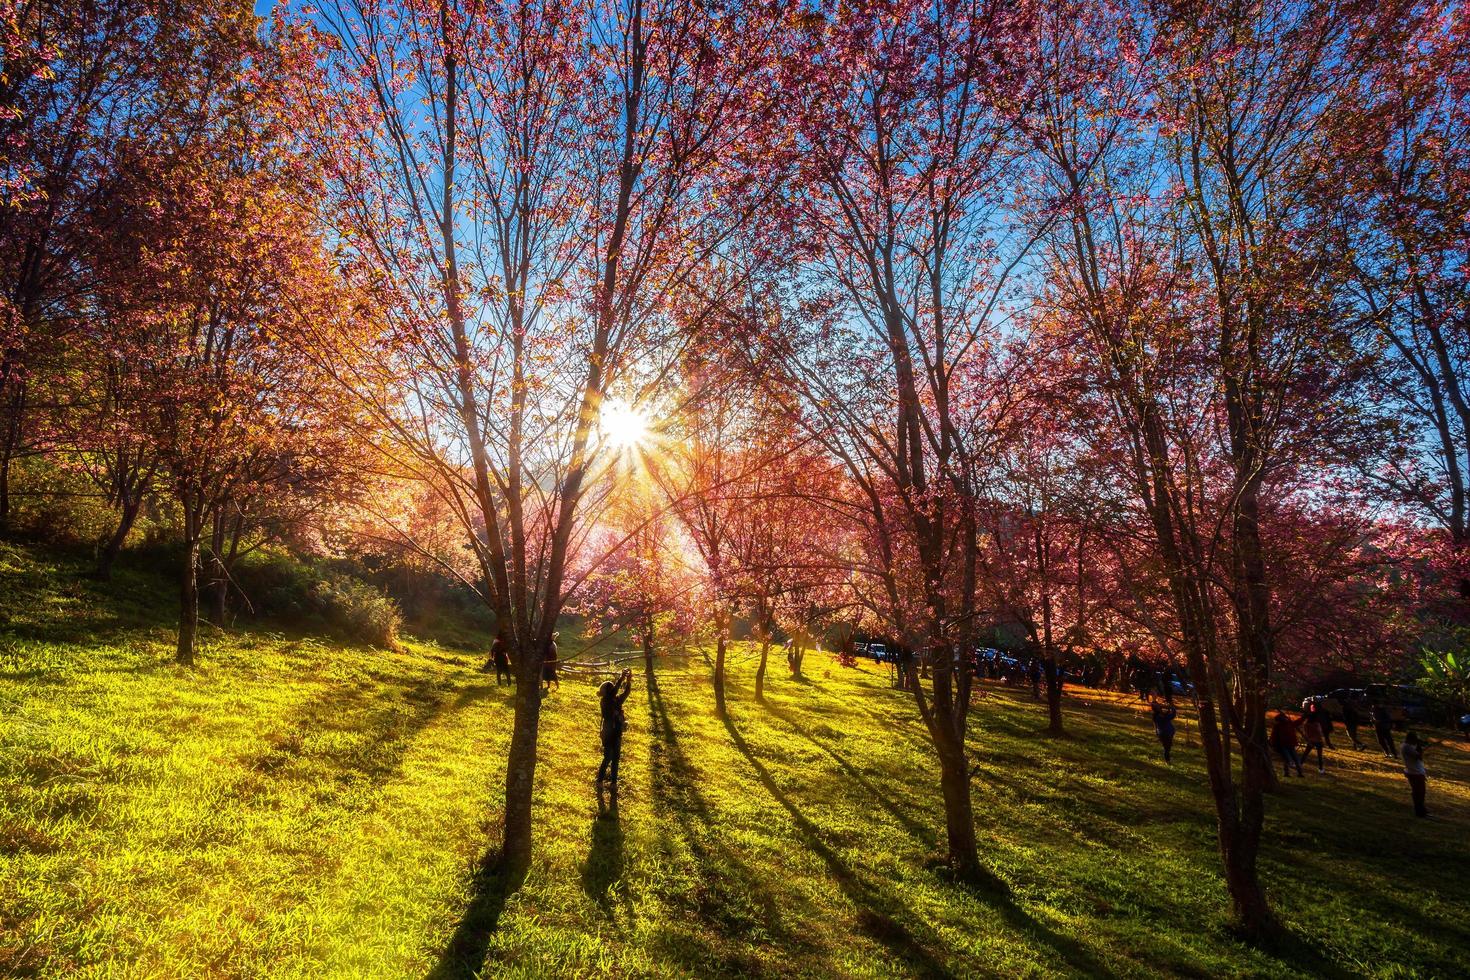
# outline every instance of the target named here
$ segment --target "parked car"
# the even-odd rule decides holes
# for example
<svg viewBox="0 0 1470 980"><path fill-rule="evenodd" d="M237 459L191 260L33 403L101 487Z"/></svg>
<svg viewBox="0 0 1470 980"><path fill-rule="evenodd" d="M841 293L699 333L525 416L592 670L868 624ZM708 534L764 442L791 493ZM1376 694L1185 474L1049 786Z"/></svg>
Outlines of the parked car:
<svg viewBox="0 0 1470 980"><path fill-rule="evenodd" d="M1310 705L1315 704L1335 721L1341 722L1344 716L1343 706L1350 703L1357 712L1362 723L1366 725L1370 722L1371 705L1365 688L1338 688L1326 693L1308 696L1301 703L1302 710L1307 711Z"/></svg>
<svg viewBox="0 0 1470 980"><path fill-rule="evenodd" d="M1369 686L1365 689L1370 702L1377 701L1385 704L1388 708L1390 716L1396 727L1402 727L1406 724L1422 724L1429 720L1431 706L1430 699L1421 691L1415 688L1403 685L1388 685L1377 684Z"/></svg>
<svg viewBox="0 0 1470 980"><path fill-rule="evenodd" d="M1173 696L1178 697L1184 697L1193 698L1195 691L1195 686L1191 683L1175 675L1170 682Z"/></svg>
<svg viewBox="0 0 1470 980"><path fill-rule="evenodd" d="M867 650L876 662L889 662L890 657L886 645L882 643L870 643Z"/></svg>
<svg viewBox="0 0 1470 980"><path fill-rule="evenodd" d="M1416 688L1404 685L1371 684L1364 688L1339 688L1327 693L1309 696L1303 699L1301 706L1304 711L1314 702L1337 722L1344 718L1343 704L1352 704L1362 724L1366 725L1371 722L1373 704L1378 701L1384 704L1395 727L1401 728L1408 724L1421 724L1429 720L1431 705L1429 698Z"/></svg>

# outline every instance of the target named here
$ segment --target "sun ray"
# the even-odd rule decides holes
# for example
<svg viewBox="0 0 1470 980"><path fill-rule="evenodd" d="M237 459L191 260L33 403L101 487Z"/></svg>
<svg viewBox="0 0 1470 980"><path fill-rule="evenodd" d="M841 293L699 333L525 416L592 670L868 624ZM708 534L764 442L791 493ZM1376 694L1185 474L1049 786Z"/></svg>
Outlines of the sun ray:
<svg viewBox="0 0 1470 980"><path fill-rule="evenodd" d="M643 410L621 399L609 399L603 403L599 421L599 428L605 444L616 451L625 452L639 448L646 444L650 436L649 420Z"/></svg>

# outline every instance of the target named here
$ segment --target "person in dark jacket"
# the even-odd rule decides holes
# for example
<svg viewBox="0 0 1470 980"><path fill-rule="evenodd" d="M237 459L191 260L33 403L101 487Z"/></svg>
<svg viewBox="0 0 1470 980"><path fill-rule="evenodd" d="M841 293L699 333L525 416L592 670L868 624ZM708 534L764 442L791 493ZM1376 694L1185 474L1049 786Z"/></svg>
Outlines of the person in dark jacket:
<svg viewBox="0 0 1470 980"><path fill-rule="evenodd" d="M1325 717L1325 712L1314 712L1309 710L1302 718L1300 723L1304 737L1305 745L1304 758L1309 762L1314 749L1317 754L1318 769L1319 773L1325 773L1323 753L1325 735L1323 729L1321 719Z"/></svg>
<svg viewBox="0 0 1470 980"><path fill-rule="evenodd" d="M1171 702L1167 703L1161 702L1157 699L1150 698L1150 711L1157 736L1163 749L1163 754L1166 764L1171 763L1171 754L1172 744L1175 734L1175 727L1174 720L1177 714L1177 709Z"/></svg>
<svg viewBox="0 0 1470 980"><path fill-rule="evenodd" d="M495 671L498 686L504 683L512 683L509 658L509 644L503 633L498 633L492 643L490 651L490 661Z"/></svg>
<svg viewBox="0 0 1470 980"><path fill-rule="evenodd" d="M1388 707L1380 701L1374 701L1371 710L1372 720L1378 742L1386 757L1397 760L1399 756L1392 732L1392 720Z"/></svg>
<svg viewBox="0 0 1470 980"><path fill-rule="evenodd" d="M1030 659L1027 670L1027 675L1031 685L1033 695L1033 699L1040 700L1040 683L1042 676L1042 668L1039 660L1034 657Z"/></svg>
<svg viewBox="0 0 1470 980"><path fill-rule="evenodd" d="M605 681L599 687L601 722L600 734L603 753L596 780L599 785L605 780L615 784L618 779L623 733L627 724L623 706L631 690L632 671L626 668L619 677L617 682Z"/></svg>
<svg viewBox="0 0 1470 980"><path fill-rule="evenodd" d="M559 681L558 672L559 664L557 642L560 633L554 632L547 646L542 668L543 694L549 694L554 686L559 691Z"/></svg>
<svg viewBox="0 0 1470 980"><path fill-rule="evenodd" d="M1295 768L1297 777L1303 777L1301 762L1297 751L1299 722L1292 719L1284 712L1278 712L1275 717L1269 737L1271 746L1283 760L1284 775L1290 777L1292 768Z"/></svg>
<svg viewBox="0 0 1470 980"><path fill-rule="evenodd" d="M1340 703L1342 708L1344 726L1352 742L1354 749L1361 750L1365 748L1358 735L1358 730L1361 723L1361 718L1356 708L1350 700L1342 699Z"/></svg>
<svg viewBox="0 0 1470 980"><path fill-rule="evenodd" d="M1317 701L1313 701L1308 704L1306 711L1306 718L1308 722L1315 722L1319 729L1324 746L1329 749L1334 748L1331 738L1333 724L1330 714Z"/></svg>

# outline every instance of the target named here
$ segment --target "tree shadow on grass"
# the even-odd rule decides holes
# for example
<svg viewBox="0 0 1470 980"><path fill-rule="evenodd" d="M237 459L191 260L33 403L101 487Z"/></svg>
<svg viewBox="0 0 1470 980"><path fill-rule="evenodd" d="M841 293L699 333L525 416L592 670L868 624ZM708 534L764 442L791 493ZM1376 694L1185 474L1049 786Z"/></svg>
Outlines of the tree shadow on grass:
<svg viewBox="0 0 1470 980"><path fill-rule="evenodd" d="M346 787L362 781L377 786L396 776L419 734L440 719L495 696L497 690L489 684L472 684L454 691L430 677L361 692L344 692L310 699L266 739L266 750L242 761L250 768L265 774L289 775L293 763L306 754L329 768L339 786ZM363 736L350 741L326 739L308 749L308 739L332 731L350 731ZM302 778L316 778L308 771Z"/></svg>
<svg viewBox="0 0 1470 980"><path fill-rule="evenodd" d="M761 932L794 953L806 952L810 942L786 930L777 903L748 865L730 848L716 837L717 830L711 806L696 786L700 774L688 758L674 728L656 678L649 677L646 688L650 723L650 771L654 812L661 824L671 821L704 877L694 912L724 938L758 938ZM730 962L731 970L740 972L741 963Z"/></svg>
<svg viewBox="0 0 1470 980"><path fill-rule="evenodd" d="M988 888L968 886L968 890L978 899L996 910L1008 926L1036 943L1052 950L1071 968L1086 976L1101 976L1112 975L1113 971L1100 961L1083 945L1073 938L1058 933L1032 915L1009 895Z"/></svg>
<svg viewBox="0 0 1470 980"><path fill-rule="evenodd" d="M730 719L725 717L724 724L735 746L750 764L763 787L788 813L805 846L821 858L845 895L857 907L859 926L866 935L885 946L902 959L921 977L948 977L953 975L951 969L931 953L896 916L897 906L860 879L851 868L822 838L820 829L812 823L779 787L767 768L754 756L748 744Z"/></svg>
<svg viewBox="0 0 1470 980"><path fill-rule="evenodd" d="M435 965L427 975L426 980L470 980L482 974L490 942L508 898L520 884L519 879L511 876L499 867L497 851L491 850L479 858L471 884L471 897L454 932Z"/></svg>
<svg viewBox="0 0 1470 980"><path fill-rule="evenodd" d="M787 712L772 705L766 705L767 710L782 721L798 734L830 756L848 777L855 782L914 837L931 848L937 846L937 838L932 827L926 826L903 811L892 798L882 791L830 745L814 736L808 729L799 723Z"/></svg>
<svg viewBox="0 0 1470 980"><path fill-rule="evenodd" d="M613 909L610 891L621 880L624 863L624 837L618 814L618 784L612 784L610 791L605 794L603 785L599 783L597 790L599 812L591 826L591 848L582 869L582 883L584 891L598 906L605 915L611 917Z"/></svg>
<svg viewBox="0 0 1470 980"><path fill-rule="evenodd" d="M1329 957L1314 938L1293 931L1284 925L1279 925L1275 933L1257 944L1260 950L1276 957L1300 975L1327 978L1331 980L1345 980L1362 974L1346 969Z"/></svg>
<svg viewBox="0 0 1470 980"><path fill-rule="evenodd" d="M905 960L921 976L943 977L952 975L951 968L938 959L927 947L942 943L938 936L930 935L925 945L892 913L899 905L864 881L822 840L820 829L805 816L776 784L768 769L753 754L748 744L730 720L726 719L726 727L736 747L752 766L763 786L788 812L807 846L821 857L845 894L860 909L859 922L866 933ZM1006 883L987 874L980 882L952 881L997 911L1009 927L1053 951L1071 968L1087 975L1107 975L1110 971L1076 940L1058 933L1035 918L1013 899Z"/></svg>

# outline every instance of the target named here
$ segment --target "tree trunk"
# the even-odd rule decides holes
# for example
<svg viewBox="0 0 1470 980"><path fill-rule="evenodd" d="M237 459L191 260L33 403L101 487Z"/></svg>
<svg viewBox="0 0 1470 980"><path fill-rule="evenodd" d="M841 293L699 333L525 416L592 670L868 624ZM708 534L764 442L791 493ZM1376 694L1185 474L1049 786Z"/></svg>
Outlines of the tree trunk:
<svg viewBox="0 0 1470 980"><path fill-rule="evenodd" d="M651 626L644 629L642 633L642 648L646 677L651 681L654 675L654 632Z"/></svg>
<svg viewBox="0 0 1470 980"><path fill-rule="evenodd" d="M530 866L533 840L532 807L539 738L539 718L542 704L541 675L544 653L533 648L518 650L516 676L517 682L511 743L507 759L501 866L511 879L519 883Z"/></svg>
<svg viewBox="0 0 1470 980"><path fill-rule="evenodd" d="M216 514L212 527L209 565L210 573L208 587L209 591L208 614L209 622L217 627L224 627L229 576L224 560L225 527L221 516Z"/></svg>
<svg viewBox="0 0 1470 980"><path fill-rule="evenodd" d="M117 527L104 544L99 554L96 572L97 577L105 581L110 580L114 564L141 508L141 494L138 499L132 501L124 500Z"/></svg>
<svg viewBox="0 0 1470 980"><path fill-rule="evenodd" d="M198 570L200 551L199 535L196 530L187 540L185 559L183 565L181 587L181 605L176 660L181 665L192 666L195 659L195 642L199 616L198 593Z"/></svg>
<svg viewBox="0 0 1470 980"><path fill-rule="evenodd" d="M762 636L758 666L755 678L755 696L757 700L763 700L763 690L764 680L767 668L768 654L771 643L771 636L767 633Z"/></svg>
<svg viewBox="0 0 1470 980"><path fill-rule="evenodd" d="M937 748L941 771L941 785L944 803L949 866L963 881L975 882L981 877L972 806L970 779L965 755L962 747L954 744L938 744ZM941 736L938 741L952 743L954 738Z"/></svg>
<svg viewBox="0 0 1470 980"><path fill-rule="evenodd" d="M4 371L0 373L0 378L7 379L9 386L15 389L9 396L9 403L6 407L5 431L0 446L0 536L11 531L12 505L10 489L11 464L19 448L21 416L24 404L24 390L19 380L15 377L11 362L7 360Z"/></svg>
<svg viewBox="0 0 1470 980"><path fill-rule="evenodd" d="M1061 699L1062 695L1062 687L1060 681L1060 669L1054 654L1044 658L1044 670L1047 692L1047 699L1049 718L1048 733L1054 735L1063 735L1064 729Z"/></svg>
<svg viewBox="0 0 1470 980"><path fill-rule="evenodd" d="M717 638L716 651L713 678L714 689L717 712L722 716L726 713L725 684L725 663L727 643L726 631L722 628Z"/></svg>
<svg viewBox="0 0 1470 980"><path fill-rule="evenodd" d="M7 534L10 530L11 504L10 485L11 454L7 446L0 449L0 536Z"/></svg>

